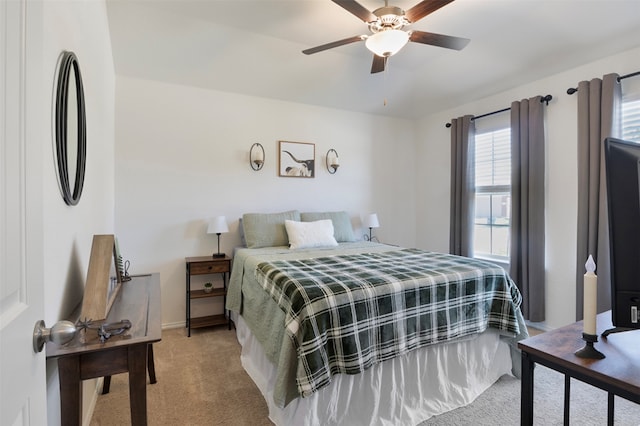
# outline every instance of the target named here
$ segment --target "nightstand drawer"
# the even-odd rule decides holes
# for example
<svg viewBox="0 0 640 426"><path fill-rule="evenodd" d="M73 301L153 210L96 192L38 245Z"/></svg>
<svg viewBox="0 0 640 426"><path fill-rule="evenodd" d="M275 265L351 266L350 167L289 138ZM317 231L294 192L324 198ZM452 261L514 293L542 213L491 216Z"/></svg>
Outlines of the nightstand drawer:
<svg viewBox="0 0 640 426"><path fill-rule="evenodd" d="M225 261L213 261L209 262L190 263L190 275L206 274L217 273L229 272L229 262Z"/></svg>

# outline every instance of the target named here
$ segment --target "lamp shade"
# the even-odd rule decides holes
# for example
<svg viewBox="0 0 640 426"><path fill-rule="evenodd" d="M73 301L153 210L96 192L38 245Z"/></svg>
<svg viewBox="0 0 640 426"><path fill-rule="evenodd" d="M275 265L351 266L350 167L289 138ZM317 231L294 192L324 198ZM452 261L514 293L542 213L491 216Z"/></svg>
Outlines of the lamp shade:
<svg viewBox="0 0 640 426"><path fill-rule="evenodd" d="M396 29L387 30L381 31L372 35L367 38L365 44L368 49L379 57L388 57L393 55L406 45L409 39L409 34L404 31Z"/></svg>
<svg viewBox="0 0 640 426"><path fill-rule="evenodd" d="M364 227L369 228L377 228L379 227L379 223L378 219L377 214L373 213L368 215L364 217L363 223Z"/></svg>
<svg viewBox="0 0 640 426"><path fill-rule="evenodd" d="M229 231L225 216L219 216L214 218L210 221L208 226L207 233L214 234L225 233Z"/></svg>

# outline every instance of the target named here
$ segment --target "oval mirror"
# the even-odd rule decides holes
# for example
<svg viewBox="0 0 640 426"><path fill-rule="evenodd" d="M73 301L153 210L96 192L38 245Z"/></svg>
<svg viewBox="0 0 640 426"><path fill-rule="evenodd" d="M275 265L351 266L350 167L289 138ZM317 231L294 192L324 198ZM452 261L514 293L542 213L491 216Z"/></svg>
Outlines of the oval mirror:
<svg viewBox="0 0 640 426"><path fill-rule="evenodd" d="M57 83L55 113L55 128L56 162L60 187L64 201L69 205L77 205L83 189L86 161L86 127L85 104L81 74L77 58L73 52L63 52L61 57ZM70 168L73 174L70 180Z"/></svg>

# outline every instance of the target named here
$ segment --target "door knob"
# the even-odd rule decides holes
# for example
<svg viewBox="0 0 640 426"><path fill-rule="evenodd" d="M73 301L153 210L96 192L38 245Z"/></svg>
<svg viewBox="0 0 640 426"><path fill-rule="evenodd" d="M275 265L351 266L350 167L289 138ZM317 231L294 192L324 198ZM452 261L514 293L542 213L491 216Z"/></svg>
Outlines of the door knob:
<svg viewBox="0 0 640 426"><path fill-rule="evenodd" d="M38 320L35 325L33 335L33 346L34 352L38 353L42 351L44 344L48 341L61 345L65 344L72 340L75 336L77 329L73 322L64 320L57 322L52 328L47 328L43 320Z"/></svg>

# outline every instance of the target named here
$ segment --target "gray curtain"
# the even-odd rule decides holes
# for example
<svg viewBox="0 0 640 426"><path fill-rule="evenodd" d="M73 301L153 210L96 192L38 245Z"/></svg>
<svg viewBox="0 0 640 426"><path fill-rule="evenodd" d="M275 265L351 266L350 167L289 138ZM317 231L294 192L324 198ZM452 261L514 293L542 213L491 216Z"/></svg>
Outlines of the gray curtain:
<svg viewBox="0 0 640 426"><path fill-rule="evenodd" d="M585 264L589 254L593 255L597 268L596 272L598 276L597 311L602 312L611 308L611 301L608 224L603 147L603 140L609 136L615 137L620 135L620 117L621 89L617 74L608 74L601 79L597 78L579 83L578 88L578 198L576 284L576 320L581 320L583 316L583 276L585 272Z"/></svg>
<svg viewBox="0 0 640 426"><path fill-rule="evenodd" d="M469 257L473 256L473 238L475 191L475 127L470 114L451 120L451 189L450 222L450 253Z"/></svg>
<svg viewBox="0 0 640 426"><path fill-rule="evenodd" d="M510 274L523 295L522 309L525 319L536 322L545 320L545 236L544 199L545 165L544 110L540 96L511 103L511 117L512 201L510 243Z"/></svg>

